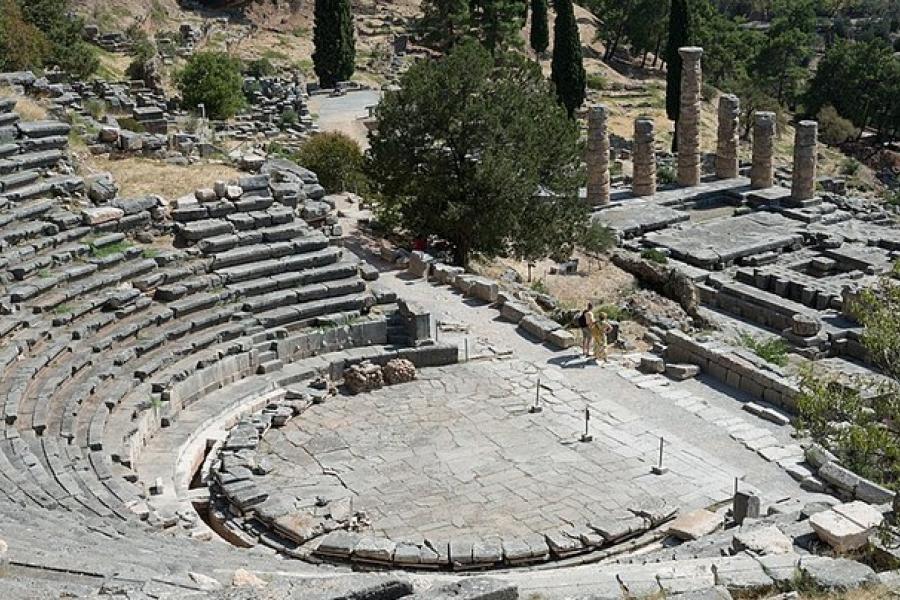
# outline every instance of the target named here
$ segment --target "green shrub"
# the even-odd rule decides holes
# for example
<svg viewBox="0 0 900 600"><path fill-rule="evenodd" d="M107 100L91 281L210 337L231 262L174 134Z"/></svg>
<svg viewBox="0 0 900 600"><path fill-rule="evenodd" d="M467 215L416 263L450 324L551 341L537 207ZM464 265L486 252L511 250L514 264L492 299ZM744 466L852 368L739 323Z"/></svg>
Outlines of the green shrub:
<svg viewBox="0 0 900 600"><path fill-rule="evenodd" d="M675 167L671 165L659 165L657 169L657 180L660 185L668 185L677 183L677 173Z"/></svg>
<svg viewBox="0 0 900 600"><path fill-rule="evenodd" d="M82 19L76 16L68 0L19 0L25 20L43 32L49 42L49 52L44 60L44 66L55 65L76 78L86 79L96 72L99 66L99 60L96 50L82 38L84 24Z"/></svg>
<svg viewBox="0 0 900 600"><path fill-rule="evenodd" d="M594 313L595 317L599 318L600 314L605 314L609 320L618 321L627 321L632 320L633 316L628 310L621 306L613 304L603 304L595 308Z"/></svg>
<svg viewBox="0 0 900 600"><path fill-rule="evenodd" d="M132 117L128 116L123 117L119 117L116 119L120 127L121 128L132 132L139 133L143 133L146 131L143 125L138 121Z"/></svg>
<svg viewBox="0 0 900 600"><path fill-rule="evenodd" d="M293 110L285 110L279 118L279 123L280 127L284 128L290 126L296 125L299 121L299 115Z"/></svg>
<svg viewBox="0 0 900 600"><path fill-rule="evenodd" d="M94 99L90 99L85 102L84 107L87 112L96 120L98 120L103 116L106 111L106 105L102 100Z"/></svg>
<svg viewBox="0 0 900 600"><path fill-rule="evenodd" d="M859 172L861 165L858 161L853 158L848 157L842 161L840 168L840 172L844 175L849 176L855 176Z"/></svg>
<svg viewBox="0 0 900 600"><path fill-rule="evenodd" d="M268 57L261 57L261 58L251 61L247 66L246 74L249 76L259 78L272 76L276 73L276 69L274 65Z"/></svg>
<svg viewBox="0 0 900 600"><path fill-rule="evenodd" d="M771 337L769 338L758 338L746 333L742 333L739 337L739 343L753 352L759 357L769 362L778 366L786 366L788 361L788 345L780 338Z"/></svg>
<svg viewBox="0 0 900 600"><path fill-rule="evenodd" d="M541 294L550 295L550 290L542 279L537 279L530 284L530 289L536 293Z"/></svg>
<svg viewBox="0 0 900 600"><path fill-rule="evenodd" d="M50 51L50 43L44 33L34 25L26 21L22 11L16 0L0 0L0 71L12 71L42 67Z"/></svg>
<svg viewBox="0 0 900 600"><path fill-rule="evenodd" d="M364 156L358 143L347 135L337 132L329 132L316 135L302 145L295 159L303 166L317 173L321 185L330 193L354 189L366 181L362 173L364 161Z"/></svg>
<svg viewBox="0 0 900 600"><path fill-rule="evenodd" d="M817 119L819 123L819 131L820 139L825 143L831 145L839 145L857 136L858 131L851 121L842 117L833 106L828 105L822 108L817 115Z"/></svg>
<svg viewBox="0 0 900 600"><path fill-rule="evenodd" d="M228 119L246 104L242 88L241 61L221 52L201 52L193 55L183 70L178 74L177 84L185 105L195 109L202 103L205 107L206 116L215 119Z"/></svg>
<svg viewBox="0 0 900 600"><path fill-rule="evenodd" d="M614 231L608 227L596 221L592 221L588 226L584 228L578 240L578 246L589 253L598 254L604 253L616 245L617 241L616 235Z"/></svg>
<svg viewBox="0 0 900 600"><path fill-rule="evenodd" d="M136 80L144 80L146 75L146 64L156 57L157 50L155 45L148 38L144 37L136 42L132 50L132 60L125 71L129 79Z"/></svg>
<svg viewBox="0 0 900 600"><path fill-rule="evenodd" d="M607 84L607 80L605 76L597 73L593 73L586 76L586 84L588 89L600 91L606 89Z"/></svg>
<svg viewBox="0 0 900 600"><path fill-rule="evenodd" d="M650 248L642 251L641 254L641 258L660 264L666 264L668 261L666 254L660 250L655 248Z"/></svg>

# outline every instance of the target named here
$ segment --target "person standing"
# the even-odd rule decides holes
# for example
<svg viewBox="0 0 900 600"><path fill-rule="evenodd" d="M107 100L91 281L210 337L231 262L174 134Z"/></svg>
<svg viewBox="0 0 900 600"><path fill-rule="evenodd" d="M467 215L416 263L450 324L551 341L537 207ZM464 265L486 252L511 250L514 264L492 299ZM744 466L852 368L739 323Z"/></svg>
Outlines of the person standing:
<svg viewBox="0 0 900 600"><path fill-rule="evenodd" d="M612 329L612 325L608 321L607 316L603 311L599 315L592 328L592 333L594 348L594 358L598 361L607 360L607 337Z"/></svg>
<svg viewBox="0 0 900 600"><path fill-rule="evenodd" d="M582 351L584 357L590 357L591 342L593 335L592 330L595 323L593 312L593 305L589 302L586 309L578 316L578 325L581 329L582 337Z"/></svg>

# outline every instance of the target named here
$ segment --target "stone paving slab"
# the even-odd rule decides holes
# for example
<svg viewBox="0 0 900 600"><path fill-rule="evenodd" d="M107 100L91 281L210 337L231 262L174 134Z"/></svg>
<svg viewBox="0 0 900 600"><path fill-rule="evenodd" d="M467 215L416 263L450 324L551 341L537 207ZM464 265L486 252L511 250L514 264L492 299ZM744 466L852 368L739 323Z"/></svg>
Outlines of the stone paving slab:
<svg viewBox="0 0 900 600"><path fill-rule="evenodd" d="M415 543L427 537L455 539L464 534L477 539L553 533L569 527L605 522L649 498L659 498L682 510L699 508L730 497L735 477L744 475L740 465L729 464L695 446L689 432L651 426L617 399L568 385L553 371L527 361L509 360L471 363L422 371L418 381L351 397L340 396L312 407L285 427L267 434L259 450L272 461L273 471L257 484L272 495L286 495L296 503L314 494L329 501L352 498L354 509L367 511L374 534ZM667 473L659 477L649 471L658 459L659 437L665 438ZM539 378L541 382L541 413L530 413ZM591 442L582 442L585 408L589 408ZM747 450L743 456L749 462L764 460ZM569 538L588 539L569 533Z"/></svg>

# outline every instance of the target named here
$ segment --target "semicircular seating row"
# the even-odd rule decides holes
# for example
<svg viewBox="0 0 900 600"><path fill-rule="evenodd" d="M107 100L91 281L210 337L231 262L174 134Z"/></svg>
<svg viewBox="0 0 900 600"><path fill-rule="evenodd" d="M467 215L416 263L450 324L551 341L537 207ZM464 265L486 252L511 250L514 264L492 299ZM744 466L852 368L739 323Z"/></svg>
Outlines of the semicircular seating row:
<svg viewBox="0 0 900 600"><path fill-rule="evenodd" d="M3 434L0 438L0 495L20 504L54 508L129 522L154 516L146 504L148 482L139 480L135 467L146 444L154 435L162 437L190 403L217 402L213 391L249 375L274 371L298 352L309 354L317 349L289 344L292 333L346 322L376 303L354 262L272 196L267 176L258 187L233 201L220 199L173 216L181 221L163 220L164 211L154 198L115 201L101 210L69 211L60 199L32 199L0 189L0 404ZM150 228L175 234L176 244L137 245L128 239L129 232ZM17 146L16 154L0 160L0 171L25 172L30 168ZM377 339L339 341L348 345L387 342ZM48 124L46 138L59 133Z"/></svg>

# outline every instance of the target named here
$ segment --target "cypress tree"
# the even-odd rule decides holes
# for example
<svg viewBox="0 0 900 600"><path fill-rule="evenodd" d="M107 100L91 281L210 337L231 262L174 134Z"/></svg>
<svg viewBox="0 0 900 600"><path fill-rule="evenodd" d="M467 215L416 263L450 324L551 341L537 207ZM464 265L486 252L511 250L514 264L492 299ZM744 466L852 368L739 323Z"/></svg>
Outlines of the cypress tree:
<svg viewBox="0 0 900 600"><path fill-rule="evenodd" d="M530 44L533 50L538 54L545 52L549 45L548 9L547 0L531 0L531 19Z"/></svg>
<svg viewBox="0 0 900 600"><path fill-rule="evenodd" d="M554 5L556 12L551 78L554 83L557 97L571 118L576 110L584 101L586 93L586 80L579 32L575 18L572 0L554 0Z"/></svg>
<svg viewBox="0 0 900 600"><path fill-rule="evenodd" d="M355 46L353 18L349 0L316 0L314 12L314 43L315 49L313 55L314 69L322 87L334 87L337 82L350 79L355 69Z"/></svg>
<svg viewBox="0 0 900 600"><path fill-rule="evenodd" d="M689 45L691 36L690 25L690 14L687 0L671 0L670 8L669 27L665 58L667 65L666 88L666 110L668 119L677 122L680 111L682 61L677 49ZM677 150L677 136L673 138L672 151Z"/></svg>

